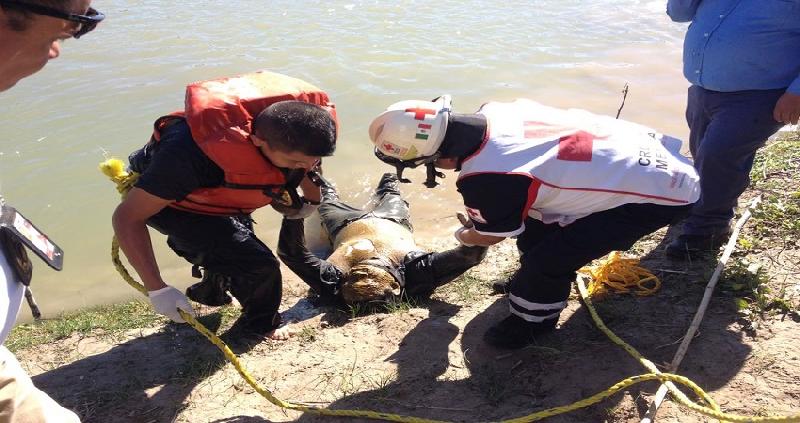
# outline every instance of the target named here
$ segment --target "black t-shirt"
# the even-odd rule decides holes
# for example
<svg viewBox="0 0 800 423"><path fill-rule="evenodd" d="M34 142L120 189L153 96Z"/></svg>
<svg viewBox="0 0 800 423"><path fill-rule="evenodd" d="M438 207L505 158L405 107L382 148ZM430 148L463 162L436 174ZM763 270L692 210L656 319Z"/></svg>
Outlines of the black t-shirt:
<svg viewBox="0 0 800 423"><path fill-rule="evenodd" d="M188 125L185 121L181 120L162 130L161 139L151 150L146 152L149 157L145 158L146 166L135 186L142 189L151 194L164 199L179 201L183 200L189 193L199 188L221 186L224 182L224 171L215 163L200 149L192 138ZM132 155L145 154L139 150Z"/></svg>
<svg viewBox="0 0 800 423"><path fill-rule="evenodd" d="M474 224L475 229L480 233L501 237L510 237L518 235L524 231L524 222L530 206L530 192L533 180L529 175L493 173L480 173L464 177L457 182L457 188L463 198L467 213Z"/></svg>

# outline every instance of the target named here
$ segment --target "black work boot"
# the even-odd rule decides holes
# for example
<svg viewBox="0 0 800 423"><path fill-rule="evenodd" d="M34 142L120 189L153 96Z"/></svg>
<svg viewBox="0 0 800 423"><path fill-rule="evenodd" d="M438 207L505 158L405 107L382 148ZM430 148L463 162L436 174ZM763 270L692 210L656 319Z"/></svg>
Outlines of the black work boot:
<svg viewBox="0 0 800 423"><path fill-rule="evenodd" d="M206 270L201 281L192 285L186 289L186 296L192 300L201 304L212 306L223 306L231 303L232 299L227 292L229 278L224 275Z"/></svg>
<svg viewBox="0 0 800 423"><path fill-rule="evenodd" d="M682 260L694 260L711 255L715 256L718 252L721 246L726 243L731 233L730 231L725 231L717 234L699 235L683 234L674 239L665 249L666 256L673 259Z"/></svg>
<svg viewBox="0 0 800 423"><path fill-rule="evenodd" d="M546 320L542 322L528 322L520 317L512 314L489 328L484 335L484 341L488 344L497 348L510 349L518 349L527 346L535 341L535 336L552 332L555 328L558 319L556 318Z"/></svg>

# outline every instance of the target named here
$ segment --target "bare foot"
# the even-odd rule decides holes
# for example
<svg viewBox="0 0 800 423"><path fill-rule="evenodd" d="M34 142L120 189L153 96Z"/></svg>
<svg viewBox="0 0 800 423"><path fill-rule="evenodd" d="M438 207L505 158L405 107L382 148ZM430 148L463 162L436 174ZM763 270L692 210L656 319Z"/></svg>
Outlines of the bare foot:
<svg viewBox="0 0 800 423"><path fill-rule="evenodd" d="M296 329L287 324L276 329L269 334L268 333L268 338L274 340L279 340L281 341L286 340L297 333Z"/></svg>

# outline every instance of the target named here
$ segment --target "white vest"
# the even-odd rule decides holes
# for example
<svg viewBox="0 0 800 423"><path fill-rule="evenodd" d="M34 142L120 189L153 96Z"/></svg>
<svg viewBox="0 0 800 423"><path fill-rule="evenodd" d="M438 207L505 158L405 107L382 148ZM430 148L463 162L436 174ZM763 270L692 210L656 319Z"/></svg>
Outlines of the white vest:
<svg viewBox="0 0 800 423"><path fill-rule="evenodd" d="M482 173L522 174L531 176L533 186L529 191L529 215L546 223L557 222L564 226L584 216L630 203L650 203L668 205L684 205L696 202L700 194L699 178L690 161L680 154L681 141L637 124L576 109L563 110L550 107L525 99L520 99L510 103L486 103L478 113L488 117L488 137L479 150L463 162L459 179Z"/></svg>
<svg viewBox="0 0 800 423"><path fill-rule="evenodd" d="M4 342L14 325L21 306L22 300L24 296L25 288L23 284L19 282L14 270L5 257L4 250L0 246L0 343Z"/></svg>

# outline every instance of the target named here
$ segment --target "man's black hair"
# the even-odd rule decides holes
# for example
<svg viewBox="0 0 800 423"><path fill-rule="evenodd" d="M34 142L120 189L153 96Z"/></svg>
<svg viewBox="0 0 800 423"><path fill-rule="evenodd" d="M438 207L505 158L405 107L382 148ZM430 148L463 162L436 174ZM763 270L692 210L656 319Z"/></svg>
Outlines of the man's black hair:
<svg viewBox="0 0 800 423"><path fill-rule="evenodd" d="M292 100L274 103L262 111L253 122L253 134L268 143L271 148L286 152L298 152L310 156L332 156L336 146L336 125L332 114L323 107L305 102Z"/></svg>
<svg viewBox="0 0 800 423"><path fill-rule="evenodd" d="M5 23L11 30L19 32L25 31L29 27L31 19L36 15L31 12L11 6L4 6L0 1L0 5L7 16L7 20ZM26 3L44 6L64 11L66 13L71 13L70 7L75 3L75 0L20 0Z"/></svg>

